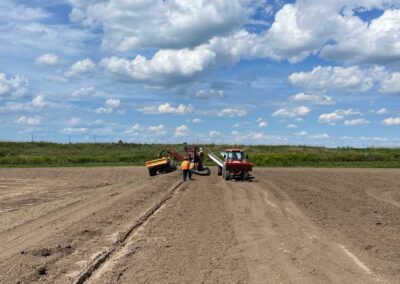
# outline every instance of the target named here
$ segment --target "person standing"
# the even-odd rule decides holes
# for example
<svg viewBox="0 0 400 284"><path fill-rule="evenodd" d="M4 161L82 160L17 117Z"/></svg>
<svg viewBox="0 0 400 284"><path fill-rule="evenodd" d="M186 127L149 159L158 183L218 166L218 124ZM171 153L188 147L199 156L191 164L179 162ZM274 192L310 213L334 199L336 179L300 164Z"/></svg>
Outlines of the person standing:
<svg viewBox="0 0 400 284"><path fill-rule="evenodd" d="M188 157L185 157L184 161L182 161L181 166L183 178L183 181L186 181L188 175L189 175L189 179L191 179L190 164L191 164Z"/></svg>

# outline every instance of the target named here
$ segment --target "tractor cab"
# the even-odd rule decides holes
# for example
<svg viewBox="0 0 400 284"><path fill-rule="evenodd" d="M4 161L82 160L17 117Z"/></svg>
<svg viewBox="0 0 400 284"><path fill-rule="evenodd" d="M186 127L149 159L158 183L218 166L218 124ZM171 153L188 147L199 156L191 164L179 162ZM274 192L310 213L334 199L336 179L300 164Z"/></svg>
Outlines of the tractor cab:
<svg viewBox="0 0 400 284"><path fill-rule="evenodd" d="M247 159L247 158L244 151L239 149L227 149L225 152L221 153L224 158L225 161L243 161Z"/></svg>

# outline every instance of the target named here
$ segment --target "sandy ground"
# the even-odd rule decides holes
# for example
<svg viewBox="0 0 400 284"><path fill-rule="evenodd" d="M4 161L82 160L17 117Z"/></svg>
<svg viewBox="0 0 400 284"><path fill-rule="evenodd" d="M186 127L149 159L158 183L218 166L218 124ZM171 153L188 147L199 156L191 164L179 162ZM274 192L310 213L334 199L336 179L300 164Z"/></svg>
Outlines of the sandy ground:
<svg viewBox="0 0 400 284"><path fill-rule="evenodd" d="M29 283L36 282L59 283L400 283L400 170L344 169L256 169L253 174L255 178L252 182L226 181L216 175L215 168L210 177L195 176L195 181L181 183L179 172L148 178L146 169L139 167L117 167L113 168L31 169L0 169L0 283Z"/></svg>

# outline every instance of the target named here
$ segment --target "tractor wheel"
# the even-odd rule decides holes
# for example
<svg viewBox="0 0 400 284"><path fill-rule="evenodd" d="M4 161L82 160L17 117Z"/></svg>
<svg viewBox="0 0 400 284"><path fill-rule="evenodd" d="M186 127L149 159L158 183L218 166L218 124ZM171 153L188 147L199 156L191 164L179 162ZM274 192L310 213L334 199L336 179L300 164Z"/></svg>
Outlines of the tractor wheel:
<svg viewBox="0 0 400 284"><path fill-rule="evenodd" d="M220 167L218 167L218 176L221 176L222 174L222 168Z"/></svg>
<svg viewBox="0 0 400 284"><path fill-rule="evenodd" d="M222 171L222 173L224 180L229 180L230 178L230 172L226 170L225 166Z"/></svg>
<svg viewBox="0 0 400 284"><path fill-rule="evenodd" d="M249 180L250 174L249 176L249 172L245 172L243 176L244 176L243 179L244 180Z"/></svg>

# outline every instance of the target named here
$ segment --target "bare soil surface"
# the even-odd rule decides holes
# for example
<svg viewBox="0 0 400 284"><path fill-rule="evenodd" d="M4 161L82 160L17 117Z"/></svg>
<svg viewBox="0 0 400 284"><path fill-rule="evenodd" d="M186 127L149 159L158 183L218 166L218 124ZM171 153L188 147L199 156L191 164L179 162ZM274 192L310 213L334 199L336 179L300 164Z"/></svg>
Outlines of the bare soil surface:
<svg viewBox="0 0 400 284"><path fill-rule="evenodd" d="M109 168L25 169L0 169L0 283L30 283L34 282L57 283L400 283L400 170L348 169L256 169L253 174L255 178L252 182L226 181L216 175L214 168L210 177L194 176L195 180L181 183L179 172L149 178L144 167L117 167Z"/></svg>

